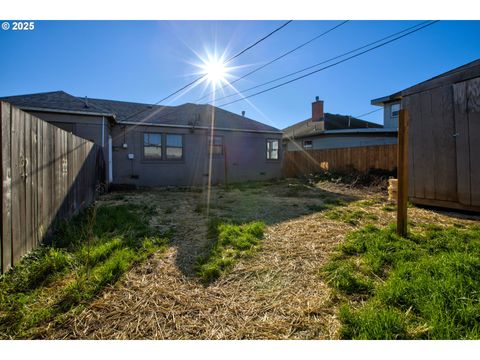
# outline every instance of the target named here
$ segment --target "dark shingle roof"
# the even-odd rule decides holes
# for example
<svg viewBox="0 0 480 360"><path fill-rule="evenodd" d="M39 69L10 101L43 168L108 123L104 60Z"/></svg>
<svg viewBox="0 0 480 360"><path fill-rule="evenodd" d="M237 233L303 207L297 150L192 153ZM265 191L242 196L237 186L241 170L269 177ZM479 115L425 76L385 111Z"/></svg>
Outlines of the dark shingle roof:
<svg viewBox="0 0 480 360"><path fill-rule="evenodd" d="M100 114L108 116L114 116L117 122L125 122L161 124L187 126L210 127L213 109L215 109L215 128L249 130L271 132L281 132L278 129L237 114L209 105L200 105L188 103L178 106L165 106L103 99L75 97L62 91L4 97L0 99L8 102L15 106L25 109L30 108L61 111L71 111Z"/></svg>
<svg viewBox="0 0 480 360"><path fill-rule="evenodd" d="M278 129L237 114L209 105L188 103L177 106L166 106L98 99L90 99L88 100L96 106L105 109L114 113L118 122L126 122L162 124L204 127L209 127L211 123L212 112L215 108L215 126L218 128L263 131L279 131Z"/></svg>
<svg viewBox="0 0 480 360"><path fill-rule="evenodd" d="M29 108L46 109L64 111L69 111L110 115L110 113L89 103L87 104L85 100L71 95L63 91L56 91L54 92L49 92L23 95L3 97L0 98L0 100L8 102L20 108Z"/></svg>
<svg viewBox="0 0 480 360"><path fill-rule="evenodd" d="M325 113L324 116L325 123L324 124L324 130L327 131L331 130L354 129L377 128L382 128L382 126L378 124L343 115ZM324 131L318 128L317 122L312 122L311 118L297 123L284 129L284 137L295 138L319 135L324 133Z"/></svg>

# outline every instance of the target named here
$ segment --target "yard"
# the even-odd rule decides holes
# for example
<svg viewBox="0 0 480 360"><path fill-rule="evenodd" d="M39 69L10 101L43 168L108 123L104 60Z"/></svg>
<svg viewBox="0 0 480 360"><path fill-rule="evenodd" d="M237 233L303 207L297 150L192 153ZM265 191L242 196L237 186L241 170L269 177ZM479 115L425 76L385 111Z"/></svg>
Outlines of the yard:
<svg viewBox="0 0 480 360"><path fill-rule="evenodd" d="M31 263L2 278L0 333L1 338L158 339L326 339L349 338L479 338L480 288L475 279L480 272L478 216L441 212L414 207L409 208L411 236L407 239L395 238L388 226L395 221L395 207L387 202L386 192L378 187L356 188L330 181L303 181L290 179L275 182L249 183L213 188L210 205L206 204L206 191L174 188L109 193L98 199L95 216L86 216L84 230L67 229L60 233L61 237L75 237L83 231L83 243L65 252L65 265L60 259L47 269L57 275L50 279L46 276L33 284L28 275L24 281L31 288L20 289L12 284ZM414 263L425 278L420 280L412 270ZM431 293L437 300L424 304ZM72 301L72 282L78 288ZM413 285L406 290L407 274ZM115 252L122 261L110 260ZM125 229L121 236L114 232L119 228ZM85 240L93 241L93 245L84 247ZM48 247L43 253L57 250Z"/></svg>

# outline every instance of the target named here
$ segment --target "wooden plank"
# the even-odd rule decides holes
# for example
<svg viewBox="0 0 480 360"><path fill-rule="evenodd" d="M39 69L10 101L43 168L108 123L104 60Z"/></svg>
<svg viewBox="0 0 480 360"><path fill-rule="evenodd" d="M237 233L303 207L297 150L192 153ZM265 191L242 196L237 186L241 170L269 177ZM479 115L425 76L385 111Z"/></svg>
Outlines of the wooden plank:
<svg viewBox="0 0 480 360"><path fill-rule="evenodd" d="M422 115L421 124L421 133L415 133L414 136L418 137L422 140L418 145L420 146L421 158L422 162L420 163L421 168L419 176L421 177L423 184L425 197L429 199L435 199L435 170L434 163L435 165L437 155L435 149L433 128L435 127L435 123L432 112L432 96L431 92L420 93L421 103L421 111Z"/></svg>
<svg viewBox="0 0 480 360"><path fill-rule="evenodd" d="M422 116L421 99L420 93L409 97L410 103L410 107L409 111L410 117L409 137L410 151L413 151L413 168L409 170L413 172L414 184L414 196L418 198L425 198L425 182L424 178L426 174L422 171L425 160L425 156L423 155L423 147L422 145L423 137Z"/></svg>
<svg viewBox="0 0 480 360"><path fill-rule="evenodd" d="M31 123L31 163L30 167L31 175L31 201L32 223L32 248L36 247L38 242L37 235L37 226L38 228L37 219L38 214L37 207L37 199L38 191L37 172L38 174L37 165L38 154L37 143L37 123L36 118L32 116L30 119Z"/></svg>
<svg viewBox="0 0 480 360"><path fill-rule="evenodd" d="M43 143L44 145L43 136L43 122L35 118L37 125L37 163L36 172L37 182L36 205L37 216L36 229L36 233L37 245L39 245L43 240L41 229L43 220L43 207L42 203L44 190L43 189Z"/></svg>
<svg viewBox="0 0 480 360"><path fill-rule="evenodd" d="M470 145L469 124L467 110L467 93L466 82L453 85L454 102L456 153L457 175L457 193L459 202L465 205L471 205L471 194L470 183L471 179L470 174Z"/></svg>
<svg viewBox="0 0 480 360"><path fill-rule="evenodd" d="M470 192L471 204L474 206L480 206L480 76L479 78L473 79L467 82L467 106L469 130L470 160Z"/></svg>
<svg viewBox="0 0 480 360"><path fill-rule="evenodd" d="M430 206L451 209L466 211L480 212L480 206L467 205L457 202L438 200L411 198L410 200L413 204L420 205Z"/></svg>
<svg viewBox="0 0 480 360"><path fill-rule="evenodd" d="M398 146L398 172L397 176L398 180L397 191L397 234L401 236L407 236L407 225L408 181L408 119L408 110L401 109L399 113Z"/></svg>
<svg viewBox="0 0 480 360"><path fill-rule="evenodd" d="M437 88L431 91L432 107L431 121L430 124L433 133L432 138L433 142L432 157L432 161L434 168L430 176L434 179L435 195L435 199L457 201L457 178L456 161L455 128L452 103L453 101L451 86Z"/></svg>
<svg viewBox="0 0 480 360"><path fill-rule="evenodd" d="M25 162L24 166L25 170L25 174L24 178L25 184L25 215L24 219L22 223L25 228L25 236L24 253L29 252L33 247L33 234L32 227L33 229L32 216L32 180L31 167L32 163L31 158L32 153L31 148L32 140L31 115L27 113L24 113L25 130L24 134L25 146Z"/></svg>
<svg viewBox="0 0 480 360"><path fill-rule="evenodd" d="M3 273L9 270L12 265L12 211L11 182L11 109L10 104L4 102L0 102L0 113L1 125L0 130L2 167L1 169L2 177L2 235L0 247L0 252L1 272Z"/></svg>
<svg viewBox="0 0 480 360"><path fill-rule="evenodd" d="M23 254L23 222L22 224L24 208L22 200L22 193L24 196L23 164L24 156L23 158L24 140L23 134L24 120L19 109L12 107L11 130L11 149L12 195L12 265L14 265Z"/></svg>

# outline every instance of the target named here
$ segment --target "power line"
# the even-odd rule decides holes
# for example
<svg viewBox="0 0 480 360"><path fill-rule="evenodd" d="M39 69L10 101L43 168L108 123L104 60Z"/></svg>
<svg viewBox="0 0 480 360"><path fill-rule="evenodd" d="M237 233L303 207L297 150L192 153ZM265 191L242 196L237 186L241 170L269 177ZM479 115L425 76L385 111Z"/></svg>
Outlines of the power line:
<svg viewBox="0 0 480 360"><path fill-rule="evenodd" d="M292 22L294 20L289 20L279 27L274 30L273 31L257 41L253 44L246 48L227 60L226 60L225 64L229 63L230 62L258 44L266 39Z"/></svg>
<svg viewBox="0 0 480 360"><path fill-rule="evenodd" d="M232 61L254 47L268 38L292 22L294 20L289 20L266 35L228 59L225 63L226 64ZM179 89L151 105L157 105L196 83L201 80L207 76L206 73L183 86ZM148 110L144 109L127 117L122 121L125 121Z"/></svg>
<svg viewBox="0 0 480 360"><path fill-rule="evenodd" d="M229 83L224 85L218 89L216 89L209 93L208 93L195 101L197 102L207 97L212 94L216 93L216 92L225 88L230 85L232 85L237 82L251 75L281 59L294 52L300 49L334 30L347 23L350 20L346 20L325 31L309 40L290 50L261 66L251 71Z"/></svg>
<svg viewBox="0 0 480 360"><path fill-rule="evenodd" d="M439 21L437 20L423 26L387 41L378 45L356 54L324 67L306 74L282 83L264 90L258 92L227 103L218 106L223 107L237 102L242 101L248 98L256 96L275 89L304 78L347 61L354 58L386 45L392 42L409 35L429 26L430 26ZM291 74L286 76L291 76Z"/></svg>
<svg viewBox="0 0 480 360"><path fill-rule="evenodd" d="M357 48L328 59L296 71L274 79L258 85L249 88L244 90L240 91L242 93L250 91L255 89L278 81L303 72L321 65L332 61L363 49L403 33L423 25L430 22L429 21L425 21L400 31L387 36L380 39ZM228 95L215 100L218 101L239 95L236 93Z"/></svg>
<svg viewBox="0 0 480 360"><path fill-rule="evenodd" d="M369 112L356 116L354 117L356 118L360 118L368 115L379 111L384 109L382 108L382 106L381 108L378 108Z"/></svg>

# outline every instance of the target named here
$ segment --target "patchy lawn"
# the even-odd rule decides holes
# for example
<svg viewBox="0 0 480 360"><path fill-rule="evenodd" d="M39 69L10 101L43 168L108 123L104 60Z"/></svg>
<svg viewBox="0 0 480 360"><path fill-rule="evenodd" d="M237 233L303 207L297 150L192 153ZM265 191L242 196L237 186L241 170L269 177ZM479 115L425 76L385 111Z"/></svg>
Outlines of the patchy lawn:
<svg viewBox="0 0 480 360"><path fill-rule="evenodd" d="M27 336L46 338L113 339L330 339L345 337L376 337L369 335L359 335L362 324L352 323L367 316L360 312L362 301L371 302L378 286L376 277L387 279L388 268L376 265L383 273L357 273L357 259L376 257L368 252L339 255L342 244L350 244L357 231L374 224L382 235L395 218L395 207L386 202L386 192L375 188L354 188L330 181L308 182L290 179L276 182L254 182L232 185L227 189L213 187L211 202L207 204L206 191L182 189L154 189L106 194L99 200L100 207L130 206L149 209L148 226L160 238L171 238L168 248L136 264L116 281L108 283L83 305L55 320L43 322ZM431 224L449 228L468 229L480 218L438 212L413 207L409 209L411 231L422 232ZM334 281L324 269L336 271L336 264L345 274L344 285L350 292ZM390 323L390 314L385 314L385 323ZM415 331L421 334L422 327L417 326ZM349 283L349 276L356 280Z"/></svg>
<svg viewBox="0 0 480 360"><path fill-rule="evenodd" d="M40 247L27 256L10 272L0 277L0 338L28 338L37 337L42 327L50 323L61 322L63 317L72 312L78 311L108 285L114 283L135 264L142 261L168 244L167 238L158 236L148 224L148 218L151 214L151 208L135 205L106 205L104 206L93 206L85 210L68 222L61 223L51 242Z"/></svg>
<svg viewBox="0 0 480 360"><path fill-rule="evenodd" d="M417 227L405 238L396 236L395 227L379 228L371 225L349 234L346 241L339 246L339 252L323 269L324 276L328 282L347 296L346 304L341 308L340 317L343 324L340 334L341 338L372 339L480 339L480 228L478 224L469 226L456 224L453 226L442 226L432 225Z"/></svg>

